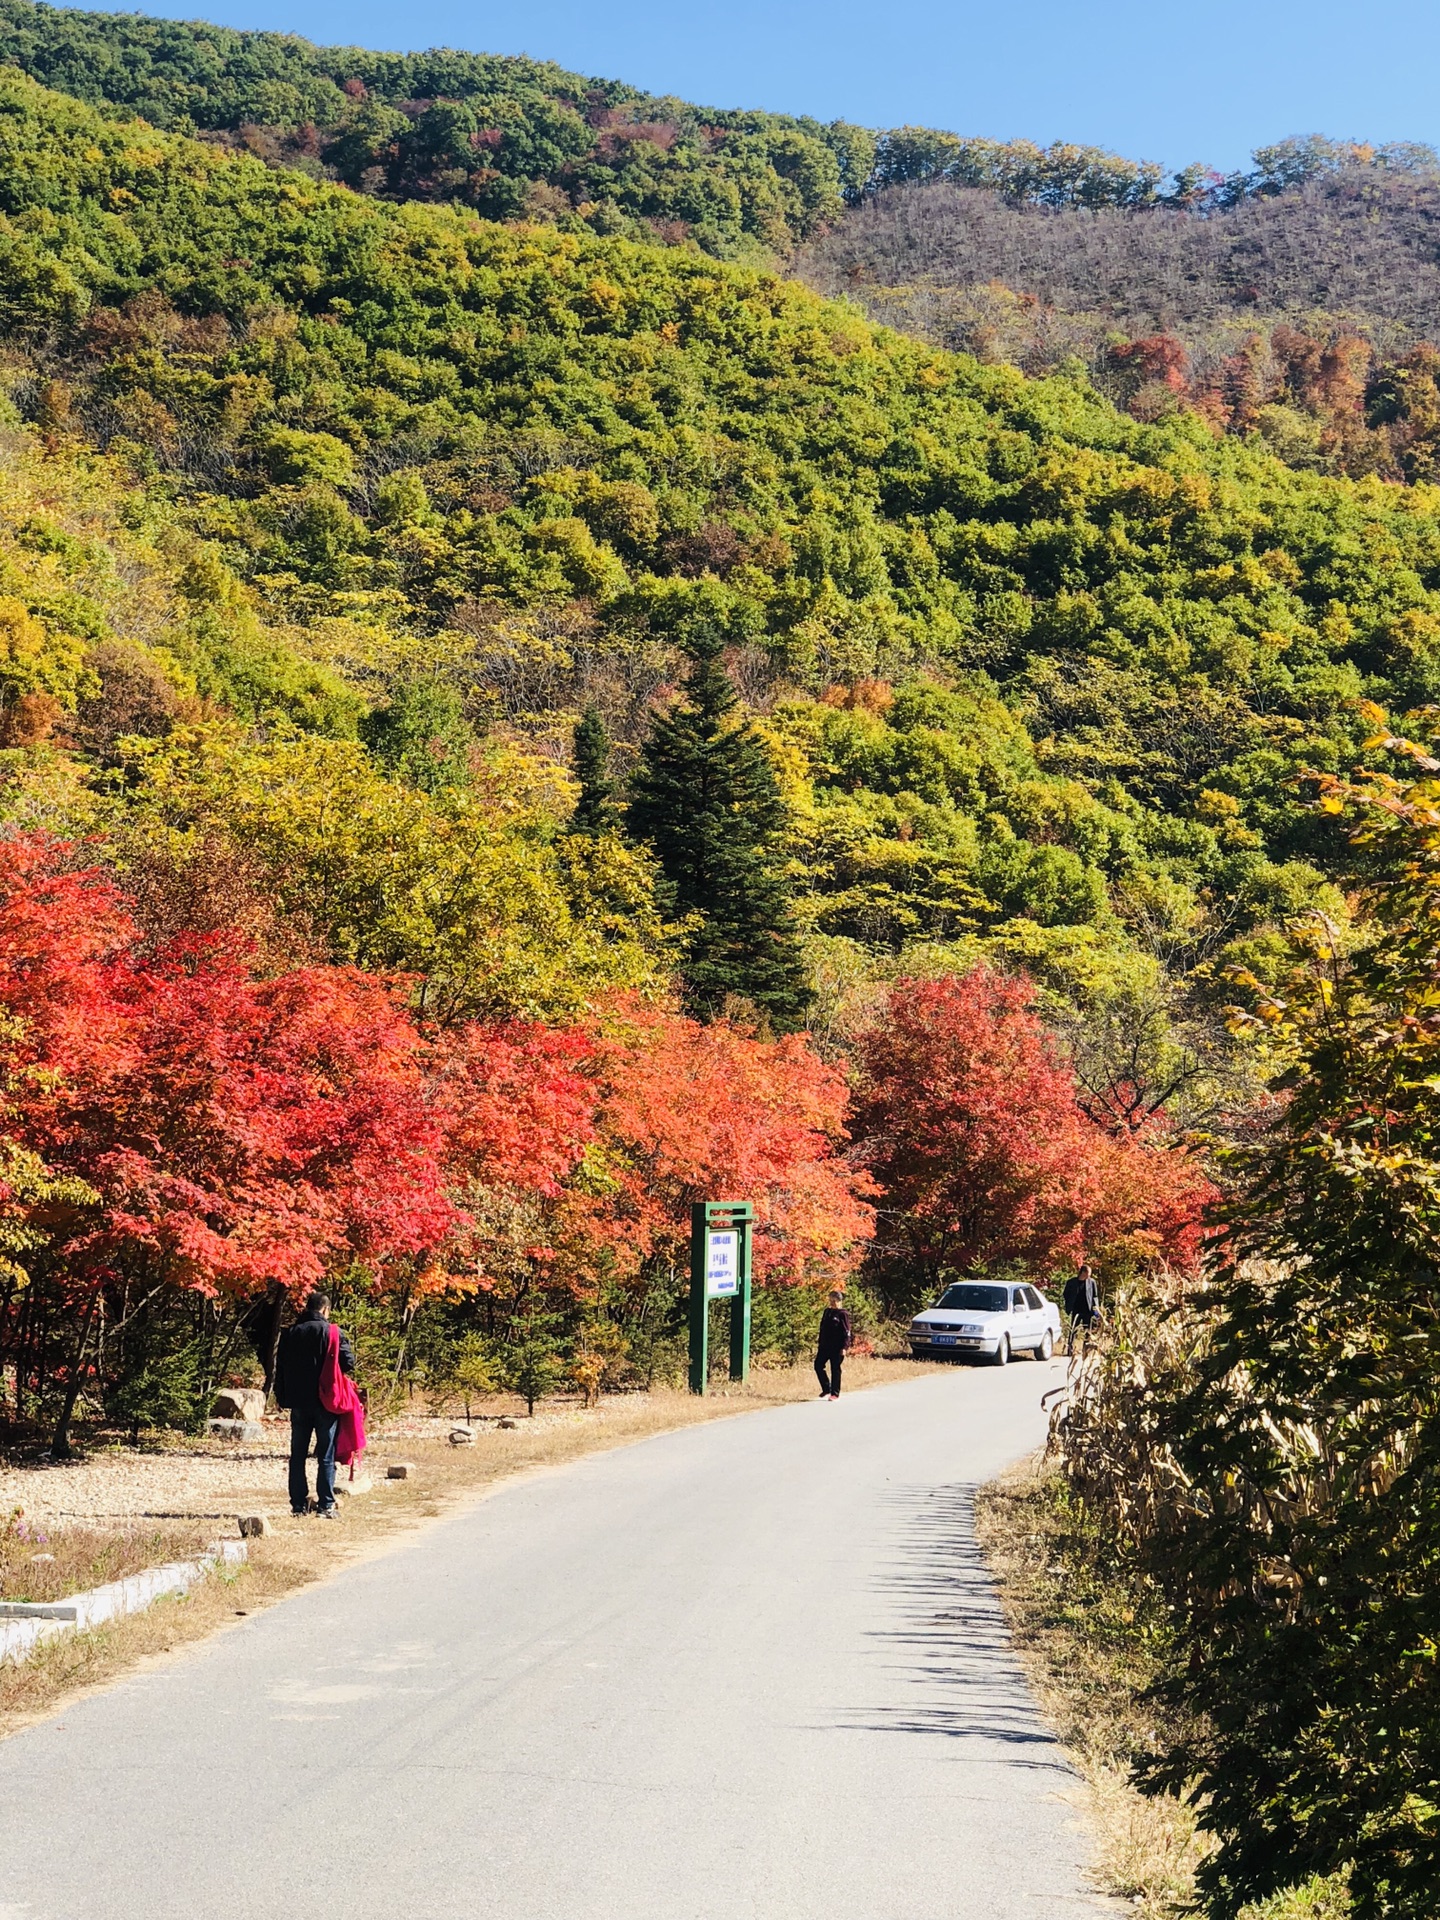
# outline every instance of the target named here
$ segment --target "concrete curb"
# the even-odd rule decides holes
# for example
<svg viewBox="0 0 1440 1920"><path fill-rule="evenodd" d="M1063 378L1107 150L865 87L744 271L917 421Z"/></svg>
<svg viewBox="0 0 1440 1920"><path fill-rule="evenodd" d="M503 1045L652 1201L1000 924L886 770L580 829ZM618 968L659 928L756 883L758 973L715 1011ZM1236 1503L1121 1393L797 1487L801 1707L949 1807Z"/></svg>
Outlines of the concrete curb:
<svg viewBox="0 0 1440 1920"><path fill-rule="evenodd" d="M153 1567L115 1582L50 1603L0 1603L0 1662L25 1658L40 1640L64 1632L91 1628L114 1618L140 1611L162 1596L183 1593L217 1566L243 1562L249 1555L245 1541L215 1542L198 1560Z"/></svg>

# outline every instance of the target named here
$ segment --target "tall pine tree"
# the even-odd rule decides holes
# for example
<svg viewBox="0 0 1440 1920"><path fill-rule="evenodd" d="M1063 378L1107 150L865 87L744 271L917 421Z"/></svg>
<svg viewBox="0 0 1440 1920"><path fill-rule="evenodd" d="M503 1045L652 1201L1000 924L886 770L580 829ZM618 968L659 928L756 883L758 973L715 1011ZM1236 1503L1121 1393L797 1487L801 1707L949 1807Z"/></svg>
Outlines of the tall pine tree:
<svg viewBox="0 0 1440 1920"><path fill-rule="evenodd" d="M575 729L573 741L573 769L580 786L580 793L570 823L571 832L596 837L618 831L619 813L614 801L615 785L609 774L610 742L602 720L595 706L587 706Z"/></svg>
<svg viewBox="0 0 1440 1920"><path fill-rule="evenodd" d="M694 917L682 967L688 1002L700 1014L717 1014L731 994L749 999L781 1030L801 1025L809 996L778 849L785 825L785 809L769 756L751 725L733 719L738 700L721 660L719 640L707 639L694 645L695 660L687 680L687 699L655 718L630 786L627 825L630 834L652 846L676 914Z"/></svg>

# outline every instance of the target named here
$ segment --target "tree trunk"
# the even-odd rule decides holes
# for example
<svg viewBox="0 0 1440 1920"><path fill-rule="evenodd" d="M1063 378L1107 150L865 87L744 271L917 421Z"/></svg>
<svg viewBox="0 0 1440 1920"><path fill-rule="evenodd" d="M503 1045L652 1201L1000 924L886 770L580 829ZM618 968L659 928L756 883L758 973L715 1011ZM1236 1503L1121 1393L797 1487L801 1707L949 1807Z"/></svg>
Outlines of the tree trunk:
<svg viewBox="0 0 1440 1920"><path fill-rule="evenodd" d="M23 1424L25 1413L27 1375L30 1361L31 1329L33 1314L33 1286L27 1292L22 1305L21 1323L16 1355L15 1380L15 1419L17 1428Z"/></svg>
<svg viewBox="0 0 1440 1920"><path fill-rule="evenodd" d="M50 1450L51 1457L58 1460L67 1460L73 1457L69 1436L69 1430L80 1391L81 1371L102 1288L98 1284L92 1292L73 1361L69 1379L52 1439Z"/></svg>
<svg viewBox="0 0 1440 1920"><path fill-rule="evenodd" d="M278 1347L282 1326L286 1295L284 1288L277 1283L272 1283L271 1315L264 1357L264 1382L267 1396L273 1391L277 1365Z"/></svg>
<svg viewBox="0 0 1440 1920"><path fill-rule="evenodd" d="M251 1301L239 1316L239 1326L264 1370L264 1383L267 1396L273 1388L279 1337L281 1332L286 1294L280 1283L272 1281L264 1294Z"/></svg>

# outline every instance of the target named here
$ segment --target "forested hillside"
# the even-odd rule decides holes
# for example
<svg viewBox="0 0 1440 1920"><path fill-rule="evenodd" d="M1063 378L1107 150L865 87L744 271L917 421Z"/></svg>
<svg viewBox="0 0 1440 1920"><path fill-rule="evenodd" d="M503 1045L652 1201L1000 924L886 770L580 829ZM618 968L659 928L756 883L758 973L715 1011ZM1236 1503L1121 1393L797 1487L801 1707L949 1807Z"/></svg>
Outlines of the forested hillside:
<svg viewBox="0 0 1440 1920"><path fill-rule="evenodd" d="M531 60L441 50L406 55L315 45L292 36L0 0L0 56L48 86L94 105L253 155L269 165L383 198L468 205L485 216L790 265L823 292L858 300L871 316L942 345L1041 374L1078 359L1101 392L1140 419L1191 409L1218 431L1260 436L1287 463L1305 470L1415 480L1433 476L1440 437L1440 361L1433 337L1440 172L1430 149L1405 142L1375 149L1308 136L1257 151L1252 170L1223 177L1197 163L1175 174L1085 146L977 139L914 126L884 131L768 113L704 108Z"/></svg>
<svg viewBox="0 0 1440 1920"><path fill-rule="evenodd" d="M704 108L530 60L441 50L402 55L315 45L292 36L0 0L0 56L48 86L94 105L251 154L268 164L384 198L468 205L487 217L698 249L718 258L784 259L821 291L858 299L873 317L944 345L1042 374L1078 357L1101 392L1141 419L1189 408L1222 432L1260 435L1287 463L1306 469L1412 480L1432 476L1440 414L1434 320L1440 170L1430 149L1405 142L1375 149L1308 136L1256 151L1253 170L1224 177L1196 163L1175 174L1090 147L970 138L914 126L884 131L768 113Z"/></svg>
<svg viewBox="0 0 1440 1920"><path fill-rule="evenodd" d="M159 128L205 133L280 164L382 196L462 202L497 220L524 217L674 244L688 241L719 257L787 248L835 219L871 187L930 174L940 153L969 180L1051 204L1101 205L1154 199L1163 171L1082 146L965 141L917 128L888 133L772 113L707 108L534 61L437 49L407 56L351 47L319 47L294 36L6 1L0 7L0 56L46 85L91 103L137 113Z"/></svg>
<svg viewBox="0 0 1440 1920"><path fill-rule="evenodd" d="M1440 364L1440 169L1428 148L1370 151L1311 138L1260 153L1256 174L1141 207L1046 208L945 175L873 196L800 254L795 269L823 291L848 294L878 318L944 344L1041 372L1078 359L1104 392L1141 418L1189 407L1222 431L1259 434L1291 465L1408 480L1433 475L1440 408L1435 376Z"/></svg>
<svg viewBox="0 0 1440 1920"><path fill-rule="evenodd" d="M856 1270L874 1230L870 1177L841 1153L850 1099L839 1056L878 1021L897 971L1031 965L1058 1009L1111 1008L1168 1087L1196 1081L1149 924L1190 964L1327 885L1287 821L1246 827L1239 798L1190 799L1220 736L1263 750L1268 722L1218 691L1193 744L1182 699L1140 655L1073 699L1107 702L1124 686L1148 741L1045 716L1057 693L1029 631L1058 613L1057 534L1105 578L1181 617L1175 519L1211 513L1210 443L1152 437L1074 385L1036 386L885 334L773 276L670 250L384 202L98 113L13 75L0 82L6 482L0 509L0 811L5 823L0 1000L14 1018L0 1248L0 1392L19 1426L44 1418L63 1452L73 1416L192 1424L247 1347L266 1362L287 1297L321 1272L342 1289L372 1375L428 1391L628 1387L673 1375L683 1321L686 1219L697 1192L756 1196L759 1343L793 1355L816 1287ZM1046 1151L1003 1115L996 1138L1017 1169L987 1244L1046 1257L1077 1240L1192 1256L1203 1182L1147 1132L1148 1081L1111 1139L1112 1057L1097 1049L1082 1102L1068 1072L1044 1068ZM1301 568L1271 559L1244 589L1308 634ZM955 1002L949 1044L988 1076L985 992ZM1296 483L1261 462L1224 512L1237 551L1254 531L1240 502ZM922 1280L891 1248L876 1261L876 1303L900 1311ZM1318 751L1336 758L1350 721L1340 693L1324 698ZM1272 808L1308 731L1298 723L1262 777ZM1364 524L1339 493L1323 502L1363 572ZM911 1234L949 1204L911 1180ZM1223 1094L1226 1063L1207 1060L1195 1110ZM1419 560L1427 534L1408 504L1393 520ZM1214 631L1238 635L1260 616L1220 609ZM1037 1062L1051 1043L1023 1016Z"/></svg>
<svg viewBox="0 0 1440 1920"><path fill-rule="evenodd" d="M381 702L420 678L443 682L472 728L501 726L553 754L585 699L598 702L623 746L698 634L733 648L745 693L767 719L789 790L808 921L817 931L882 948L1007 926L1075 928L1111 947L1140 923L1193 952L1214 941L1202 902L1222 898L1227 938L1314 894L1329 856L1322 828L1291 805L1295 769L1343 764L1357 736L1356 697L1420 701L1435 689L1439 538L1434 495L1293 473L1259 445L1221 442L1193 415L1137 422L1069 378L1035 381L885 333L783 281L681 252L536 228L492 226L447 208L393 207L97 113L14 78L3 85L6 303L14 403L56 449L96 446L202 548L200 598L252 605L307 662ZM343 733L342 703L309 720L277 692L275 708Z"/></svg>
<svg viewBox="0 0 1440 1920"><path fill-rule="evenodd" d="M1089 1112L1128 1128L1166 1104L1176 1119L1216 1116L1233 1092L1212 1009L1227 959L1267 969L1277 920L1313 904L1340 920L1353 855L1324 815L1296 805L1296 776L1349 767L1367 727L1356 702L1432 697L1440 631L1440 500L1433 491L1294 472L1257 441L1221 440L1193 413L1137 420L1072 376L1036 380L889 333L773 274L670 248L378 199L89 108L15 75L0 80L0 260L10 431L2 690L7 815L15 828L99 836L145 941L244 931L264 966L355 965L401 978L422 1021L576 1020L628 993L662 1000L677 962L694 1009L808 1024L833 1048L871 1016L895 973L1025 966L1070 1030ZM685 877L683 780L725 754L752 834L738 905Z"/></svg>
<svg viewBox="0 0 1440 1920"><path fill-rule="evenodd" d="M1405 169L1350 162L1322 168L1282 190L1245 194L1232 203L1144 208L1035 209L1014 198L946 182L873 200L815 250L835 279L897 285L922 276L957 288L995 279L1069 314L1097 313L1137 329L1204 329L1249 313L1306 315L1320 309L1389 329L1391 338L1426 337L1434 330L1440 282L1440 167L1415 160Z"/></svg>

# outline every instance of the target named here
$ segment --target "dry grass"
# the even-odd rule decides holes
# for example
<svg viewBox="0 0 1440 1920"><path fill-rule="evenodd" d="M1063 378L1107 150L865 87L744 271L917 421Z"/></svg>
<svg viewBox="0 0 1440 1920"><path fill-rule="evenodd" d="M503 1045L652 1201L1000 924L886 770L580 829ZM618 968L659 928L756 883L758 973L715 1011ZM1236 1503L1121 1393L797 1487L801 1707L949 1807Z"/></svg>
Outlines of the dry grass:
<svg viewBox="0 0 1440 1920"><path fill-rule="evenodd" d="M18 1509L0 1525L0 1600L11 1602L52 1602L152 1567L197 1556L215 1530L195 1524L143 1524L120 1527L63 1526L50 1528L28 1522Z"/></svg>
<svg viewBox="0 0 1440 1920"><path fill-rule="evenodd" d="M0 1665L0 1738L144 1662L164 1657L370 1554L391 1550L409 1532L517 1474L554 1467L576 1458L684 1426L812 1397L817 1389L810 1367L757 1368L745 1387L722 1384L702 1399L680 1391L610 1397L593 1410L543 1408L533 1423L521 1417L513 1429L476 1425L474 1446L451 1447L444 1438L382 1438L368 1458L374 1491L342 1501L342 1519L334 1525L290 1517L278 1462L270 1534L252 1542L249 1562L232 1569L218 1569L184 1596L159 1601L145 1611L85 1633L60 1635L40 1643L28 1660ZM909 1361L864 1358L846 1364L846 1391L891 1383L937 1369ZM385 1479L386 1465L400 1459L414 1464L415 1476L398 1482Z"/></svg>
<svg viewBox="0 0 1440 1920"><path fill-rule="evenodd" d="M1045 1712L1089 1786L1091 1820L1096 1839L1095 1876L1103 1891L1126 1898L1141 1920L1169 1920L1205 1912L1193 1879L1209 1845L1190 1802L1173 1796L1146 1797L1130 1781L1132 1762L1161 1744L1164 1732L1142 1695L1167 1658L1168 1630L1157 1608L1080 1527L1065 1504L1059 1474L1032 1461L981 1491L976 1504L977 1533L1002 1596L1018 1654ZM1347 1920L1351 1909L1342 1884L1326 1880L1245 1909L1239 1920Z"/></svg>
<svg viewBox="0 0 1440 1920"><path fill-rule="evenodd" d="M1030 1464L983 1490L977 1501L977 1530L1006 1607L1018 1652L1045 1711L1090 1787L1097 1846L1095 1872L1105 1891L1129 1899L1143 1920L1161 1920L1193 1909L1193 1876L1204 1849L1191 1807L1173 1798L1146 1799L1128 1783L1130 1761L1153 1745L1157 1731L1139 1696L1155 1672L1160 1653L1154 1625L1144 1620L1140 1596L1100 1574L1087 1555L1079 1554L1052 1475Z"/></svg>

